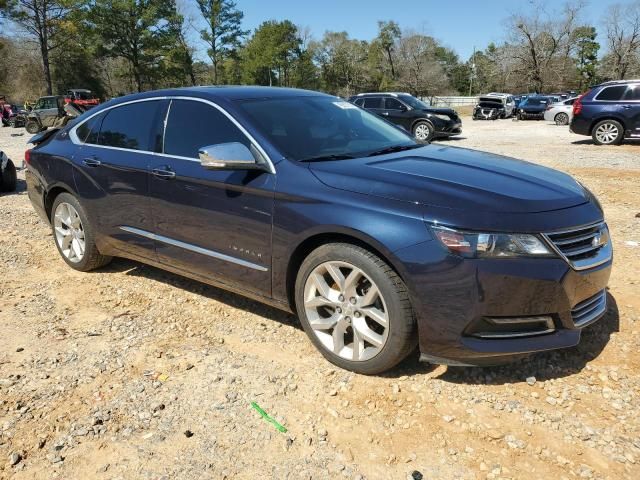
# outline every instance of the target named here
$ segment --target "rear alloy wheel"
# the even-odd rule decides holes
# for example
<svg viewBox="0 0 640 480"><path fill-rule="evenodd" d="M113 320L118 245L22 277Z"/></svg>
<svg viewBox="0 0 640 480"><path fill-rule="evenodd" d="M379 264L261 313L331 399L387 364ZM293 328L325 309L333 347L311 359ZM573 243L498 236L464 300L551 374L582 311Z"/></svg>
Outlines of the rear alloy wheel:
<svg viewBox="0 0 640 480"><path fill-rule="evenodd" d="M105 256L100 254L95 244L93 230L84 210L76 198L68 193L62 193L55 198L53 205L51 223L57 248L66 263L73 268L80 271L89 271L107 264L111 261L111 257Z"/></svg>
<svg viewBox="0 0 640 480"><path fill-rule="evenodd" d="M623 126L618 122L614 120L603 120L595 125L592 132L592 138L597 145L617 145L621 143L623 138L624 130Z"/></svg>
<svg viewBox="0 0 640 480"><path fill-rule="evenodd" d="M26 125L25 126L26 131L31 134L36 134L40 132L41 128L39 123L35 121L27 121Z"/></svg>
<svg viewBox="0 0 640 480"><path fill-rule="evenodd" d="M567 113L562 112L557 114L554 118L555 124L560 126L569 124L569 117Z"/></svg>
<svg viewBox="0 0 640 480"><path fill-rule="evenodd" d="M330 244L318 248L303 262L296 283L296 306L305 331L314 344L328 360L342 368L365 374L376 374L393 367L406 357L415 346L415 322L405 285L393 270L379 258L363 248L348 244Z"/></svg>
<svg viewBox="0 0 640 480"><path fill-rule="evenodd" d="M434 132L434 128L429 122L423 121L419 121L414 127L413 132L414 136L418 141L425 142L431 141L433 137Z"/></svg>

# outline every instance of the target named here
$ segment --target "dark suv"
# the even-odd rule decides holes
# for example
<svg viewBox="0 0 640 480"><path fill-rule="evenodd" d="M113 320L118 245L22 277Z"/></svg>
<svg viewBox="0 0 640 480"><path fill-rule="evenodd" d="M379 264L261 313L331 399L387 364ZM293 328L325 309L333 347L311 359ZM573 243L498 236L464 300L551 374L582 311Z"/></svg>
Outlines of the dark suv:
<svg viewBox="0 0 640 480"><path fill-rule="evenodd" d="M612 264L612 248L600 204L588 190L565 173L507 157L447 146L421 144L403 130L337 97L304 90L257 87L204 87L147 92L119 98L93 108L60 130L48 130L31 140L38 145L26 152L28 195L35 208L51 226L52 237L63 260L73 269L87 271L107 264L112 256L131 258L247 296L297 314L311 341L331 362L360 373L377 373L396 365L418 345L424 359L435 363L479 364L504 362L527 353L577 345L584 327L600 319L607 309L606 288Z"/></svg>
<svg viewBox="0 0 640 480"><path fill-rule="evenodd" d="M577 134L591 136L597 145L616 145L621 143L624 138L640 138L640 79L635 80L613 81L595 86L573 103L573 118L570 125L570 130Z"/></svg>
<svg viewBox="0 0 640 480"><path fill-rule="evenodd" d="M429 141L434 138L455 136L462 133L461 120L455 110L447 108L434 108L407 93L364 93L350 97L349 101L372 112L377 114L412 133L420 141Z"/></svg>

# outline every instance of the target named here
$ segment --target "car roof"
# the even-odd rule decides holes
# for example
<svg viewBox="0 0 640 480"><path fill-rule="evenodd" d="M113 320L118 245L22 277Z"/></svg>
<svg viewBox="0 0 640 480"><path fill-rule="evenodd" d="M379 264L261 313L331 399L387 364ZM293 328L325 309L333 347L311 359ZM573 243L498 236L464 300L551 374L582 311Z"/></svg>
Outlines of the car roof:
<svg viewBox="0 0 640 480"><path fill-rule="evenodd" d="M383 95L397 97L401 95L406 95L411 96L411 94L410 93L402 92L367 92L365 93L360 93L356 95L356 97L371 96L385 96Z"/></svg>
<svg viewBox="0 0 640 480"><path fill-rule="evenodd" d="M615 80L604 82L601 83L593 86L592 88L603 86L616 85L625 85L633 83L640 83L640 79L627 79L623 80Z"/></svg>
<svg viewBox="0 0 640 480"><path fill-rule="evenodd" d="M297 96L324 96L336 98L323 93L307 90L291 88L275 87L249 86L201 86L197 87L189 87L157 90L138 93L128 95L114 99L117 103L153 97L172 96L189 96L212 99L242 100L247 99L260 99Z"/></svg>

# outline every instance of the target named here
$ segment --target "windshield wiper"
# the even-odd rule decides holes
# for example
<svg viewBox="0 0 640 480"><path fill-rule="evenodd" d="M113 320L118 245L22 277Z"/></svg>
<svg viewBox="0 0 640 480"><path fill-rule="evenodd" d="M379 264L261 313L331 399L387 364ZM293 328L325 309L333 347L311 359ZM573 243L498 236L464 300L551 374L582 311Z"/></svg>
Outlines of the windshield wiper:
<svg viewBox="0 0 640 480"><path fill-rule="evenodd" d="M411 145L399 145L387 147L370 153L369 152L368 156L374 156L397 152L404 151L417 148L425 146L421 144L413 144Z"/></svg>
<svg viewBox="0 0 640 480"><path fill-rule="evenodd" d="M317 162L322 161L341 160L352 159L356 158L355 156L346 154L332 154L330 155L326 155L314 157L307 158L299 160L301 162Z"/></svg>

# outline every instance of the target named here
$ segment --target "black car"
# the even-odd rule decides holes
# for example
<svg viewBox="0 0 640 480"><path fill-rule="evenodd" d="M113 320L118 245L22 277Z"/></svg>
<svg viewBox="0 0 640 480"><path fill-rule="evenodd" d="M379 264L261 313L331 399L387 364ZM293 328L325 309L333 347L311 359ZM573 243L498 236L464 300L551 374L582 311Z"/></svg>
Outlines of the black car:
<svg viewBox="0 0 640 480"><path fill-rule="evenodd" d="M573 116L570 126L572 132L581 135L591 135L596 145L620 144L624 138L640 138L640 79L608 82L593 87L573 103Z"/></svg>
<svg viewBox="0 0 640 480"><path fill-rule="evenodd" d="M12 192L16 190L16 184L17 180L16 171L15 165L13 163L4 152L0 151L0 192Z"/></svg>
<svg viewBox="0 0 640 480"><path fill-rule="evenodd" d="M504 118L506 114L505 106L502 102L501 98L480 97L478 103L474 108L472 116L473 120L494 120L500 118Z"/></svg>
<svg viewBox="0 0 640 480"><path fill-rule="evenodd" d="M434 108L407 93L363 93L349 98L350 102L377 114L412 133L420 141L429 141L434 138L455 136L462 133L461 120L455 110L447 108Z"/></svg>
<svg viewBox="0 0 640 480"><path fill-rule="evenodd" d="M531 119L540 120L544 119L544 113L547 107L552 101L549 97L536 95L537 96L529 96L519 103L517 116L519 120Z"/></svg>

